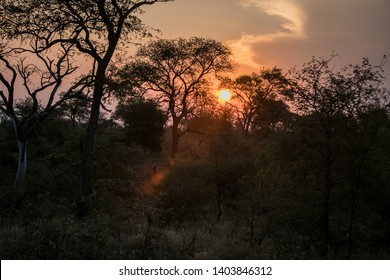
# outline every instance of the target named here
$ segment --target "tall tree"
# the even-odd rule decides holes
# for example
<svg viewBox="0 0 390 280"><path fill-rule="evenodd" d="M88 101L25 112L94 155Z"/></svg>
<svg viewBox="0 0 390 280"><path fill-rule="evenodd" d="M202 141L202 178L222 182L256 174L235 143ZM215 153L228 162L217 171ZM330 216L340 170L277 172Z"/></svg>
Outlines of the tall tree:
<svg viewBox="0 0 390 280"><path fill-rule="evenodd" d="M253 73L250 75L242 75L234 79L225 79L221 85L221 86L229 89L233 92L231 100L232 101L227 103L235 108L237 115L237 121L239 126L242 130L244 136L248 136L253 123L254 118L259 111L262 105L266 99L272 99L276 97L277 93L281 91L286 82L281 70L277 68L272 69L261 69L260 73Z"/></svg>
<svg viewBox="0 0 390 280"><path fill-rule="evenodd" d="M291 99L293 106L303 114L312 131L316 131L318 155L322 177L322 207L320 221L324 243L323 251L324 257L328 257L328 251L332 238L330 220L331 222L331 204L333 189L337 185L336 170L336 164L342 149L340 145L347 141L347 127L355 126L360 123L360 119L370 111L387 108L389 104L389 92L382 89L383 73L382 65L377 66L371 65L366 58L361 64L345 66L339 70L332 64L336 55L326 58L318 58L314 57L300 69L292 69L289 74L290 83L285 92ZM368 138L374 139L374 134Z"/></svg>
<svg viewBox="0 0 390 280"><path fill-rule="evenodd" d="M171 0L136 0L132 1L124 0L51 0L37 1L33 0L19 1L2 0L0 12L0 26L10 37L37 38L43 49L62 44L71 44L75 46L81 55L85 55L92 60L91 66L94 79L91 109L83 149L81 173L82 179L80 193L80 205L84 205L85 198L92 192L91 183L91 170L94 138L98 123L101 103L103 97L106 71L121 41L125 42L133 39L131 35L144 36L148 35L148 30L137 16L141 12L140 8L147 5L152 5L158 2L167 2Z"/></svg>
<svg viewBox="0 0 390 280"><path fill-rule="evenodd" d="M139 49L135 60L118 71L118 77L122 80L123 86L131 88L140 88L145 92L156 95L159 102L165 103L169 115L172 121L172 135L171 158L173 159L179 150L179 140L187 132L183 129L185 119L189 116L194 114L210 97L210 92L211 78L217 78L226 71L230 71L234 69L234 63L232 62L230 49L224 44L215 40L195 37L188 39L183 39L169 40L161 39L150 43L144 46Z"/></svg>

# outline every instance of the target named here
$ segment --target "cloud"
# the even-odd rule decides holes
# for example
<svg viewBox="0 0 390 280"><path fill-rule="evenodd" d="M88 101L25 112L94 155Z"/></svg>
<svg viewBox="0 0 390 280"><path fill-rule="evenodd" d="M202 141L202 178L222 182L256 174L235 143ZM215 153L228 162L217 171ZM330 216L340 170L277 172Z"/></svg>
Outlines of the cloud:
<svg viewBox="0 0 390 280"><path fill-rule="evenodd" d="M260 43L271 42L283 39L289 39L306 38L305 26L306 16L302 9L292 0L239 0L238 5L249 11L256 9L266 14L266 15L280 18L279 26L275 27L275 32L266 34L250 34L243 32L239 40L231 42L235 58L239 64L254 68L258 68L259 66L254 60L255 54L253 50L253 45Z"/></svg>

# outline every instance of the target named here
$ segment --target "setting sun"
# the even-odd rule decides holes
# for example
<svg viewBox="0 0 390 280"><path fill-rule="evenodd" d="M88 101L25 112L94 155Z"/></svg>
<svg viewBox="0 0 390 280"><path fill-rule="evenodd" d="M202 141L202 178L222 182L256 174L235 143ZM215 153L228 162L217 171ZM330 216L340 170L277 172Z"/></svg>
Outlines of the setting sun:
<svg viewBox="0 0 390 280"><path fill-rule="evenodd" d="M221 102L225 102L229 101L229 100L231 96L231 92L229 90L225 89L223 90L218 91L218 95L219 99Z"/></svg>

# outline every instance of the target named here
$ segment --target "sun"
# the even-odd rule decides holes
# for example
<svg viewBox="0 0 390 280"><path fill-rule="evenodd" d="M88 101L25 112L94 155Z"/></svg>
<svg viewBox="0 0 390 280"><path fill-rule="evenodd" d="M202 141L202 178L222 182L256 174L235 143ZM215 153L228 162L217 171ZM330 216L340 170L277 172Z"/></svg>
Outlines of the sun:
<svg viewBox="0 0 390 280"><path fill-rule="evenodd" d="M221 102L225 102L229 101L231 96L231 92L229 90L225 89L221 90L219 90L218 93L219 101Z"/></svg>

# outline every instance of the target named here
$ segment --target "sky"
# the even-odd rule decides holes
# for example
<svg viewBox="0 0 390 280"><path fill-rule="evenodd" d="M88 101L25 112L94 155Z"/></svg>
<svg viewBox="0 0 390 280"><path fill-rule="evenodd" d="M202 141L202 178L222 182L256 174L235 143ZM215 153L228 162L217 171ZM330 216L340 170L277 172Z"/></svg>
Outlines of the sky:
<svg viewBox="0 0 390 280"><path fill-rule="evenodd" d="M390 89L390 0L176 0L168 3L158 3L147 8L141 18L145 24L160 29L162 34L158 37L172 39L180 37L187 38L194 36L200 36L228 42L232 48L235 60L240 64L239 73L250 73L259 70L261 66L270 67L279 67L286 71L296 65L298 69L304 62L308 62L312 56L321 57L329 57L333 52L338 54L335 64L340 67L351 63L356 64L361 62L363 57L367 57L373 65L379 65L386 54L388 61L384 66L386 79L385 86Z"/></svg>

